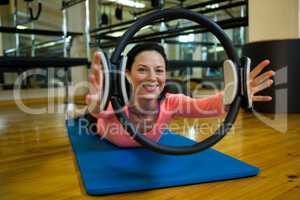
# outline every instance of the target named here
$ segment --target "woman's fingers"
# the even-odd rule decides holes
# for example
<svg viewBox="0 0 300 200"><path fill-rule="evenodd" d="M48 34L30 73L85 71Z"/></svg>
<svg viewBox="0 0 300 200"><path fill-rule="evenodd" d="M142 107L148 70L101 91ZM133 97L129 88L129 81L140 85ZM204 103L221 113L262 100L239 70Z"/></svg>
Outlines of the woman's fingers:
<svg viewBox="0 0 300 200"><path fill-rule="evenodd" d="M272 99L272 97L270 96L253 96L252 100L257 102L266 101L271 101Z"/></svg>
<svg viewBox="0 0 300 200"><path fill-rule="evenodd" d="M269 79L264 82L253 88L252 93L253 95L258 92L263 90L269 87L273 84L273 80Z"/></svg>
<svg viewBox="0 0 300 200"><path fill-rule="evenodd" d="M97 84L95 78L93 74L91 74L90 77L91 86L90 87L90 93L86 95L86 104L88 105L88 109L90 113L92 113L97 114L99 111L99 104L101 95L100 92L99 87L97 87Z"/></svg>
<svg viewBox="0 0 300 200"><path fill-rule="evenodd" d="M98 113L99 105L100 100L99 99L98 95L96 95L88 94L86 97L86 103L88 106L88 108L90 112L94 112L95 114Z"/></svg>
<svg viewBox="0 0 300 200"><path fill-rule="evenodd" d="M94 74L90 74L89 77L89 79L92 85L93 86L98 89L100 85L99 84L96 79L96 78Z"/></svg>
<svg viewBox="0 0 300 200"><path fill-rule="evenodd" d="M99 92L99 88L101 88L103 83L102 84L103 79L102 66L101 61L101 57L99 52L96 52L94 55L92 65L92 71L89 76L89 80L92 85L91 89L93 94Z"/></svg>
<svg viewBox="0 0 300 200"><path fill-rule="evenodd" d="M262 83L269 79L275 75L275 72L271 70L269 71L268 71L262 74L255 78L253 78L255 79L251 81L251 85L254 87L257 86Z"/></svg>
<svg viewBox="0 0 300 200"><path fill-rule="evenodd" d="M258 64L251 72L250 75L251 79L254 79L257 75L261 73L262 70L270 64L270 61L268 60L264 60Z"/></svg>
<svg viewBox="0 0 300 200"><path fill-rule="evenodd" d="M99 104L101 95L101 91L100 90L102 87L102 75L103 77L102 68L101 57L99 52L96 52L94 55L92 63L92 69L90 75L89 73L90 90L89 94L86 97L86 103L88 106L89 111L96 114L99 112Z"/></svg>
<svg viewBox="0 0 300 200"><path fill-rule="evenodd" d="M99 103L99 97L96 95L92 94L88 94L86 98L86 101L89 103L93 103L93 102L97 104Z"/></svg>
<svg viewBox="0 0 300 200"><path fill-rule="evenodd" d="M89 80L91 84L90 85L90 94L98 94L99 96L99 94L100 90L99 92L100 87L97 81L96 80L95 76L93 75L95 74L90 74L89 76Z"/></svg>
<svg viewBox="0 0 300 200"><path fill-rule="evenodd" d="M254 94L265 89L269 87L273 84L273 80L269 79L275 75L275 72L271 70L268 71L260 75L259 75L265 67L267 67L270 63L270 61L268 60L264 60L258 64L251 72L250 74L251 82L250 81L251 88L252 100L255 101L271 101L273 97L269 96L255 96Z"/></svg>
<svg viewBox="0 0 300 200"><path fill-rule="evenodd" d="M92 72L95 76L95 79L98 83L101 82L102 78L102 73L99 72L102 71L102 66L100 53L98 52L96 52L93 59L92 68Z"/></svg>

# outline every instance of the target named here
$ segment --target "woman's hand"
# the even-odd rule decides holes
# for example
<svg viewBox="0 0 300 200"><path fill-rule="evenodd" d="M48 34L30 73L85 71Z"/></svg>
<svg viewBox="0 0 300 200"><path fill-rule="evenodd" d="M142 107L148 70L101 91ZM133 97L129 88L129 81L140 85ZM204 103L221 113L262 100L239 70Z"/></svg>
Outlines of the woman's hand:
<svg viewBox="0 0 300 200"><path fill-rule="evenodd" d="M89 73L90 90L86 97L86 103L88 107L89 112L94 116L97 117L99 112L100 97L102 96L100 89L102 86L103 74L99 72L101 72L103 68L102 67L101 59L99 51L98 53L97 51L94 55L93 61L91 69L92 69L90 75Z"/></svg>
<svg viewBox="0 0 300 200"><path fill-rule="evenodd" d="M258 64L250 73L250 91L253 102L256 101L256 102L261 101L271 101L273 97L269 96L255 96L256 93L265 89L269 87L273 84L273 80L271 79L275 74L275 72L271 70L268 71L261 74L260 74L263 69L267 67L270 63L270 61L268 60L264 60Z"/></svg>

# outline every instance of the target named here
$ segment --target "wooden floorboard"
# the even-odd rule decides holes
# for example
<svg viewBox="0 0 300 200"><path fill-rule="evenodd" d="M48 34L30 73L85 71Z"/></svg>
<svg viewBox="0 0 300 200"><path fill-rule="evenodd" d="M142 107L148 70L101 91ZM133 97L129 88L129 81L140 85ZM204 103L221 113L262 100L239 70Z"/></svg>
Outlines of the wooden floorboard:
<svg viewBox="0 0 300 200"><path fill-rule="evenodd" d="M133 199L196 199L300 199L300 114L280 115L276 123L283 123L287 116L287 129L284 133L273 129L249 113L241 111L233 129L215 148L225 153L256 166L262 170L259 176L255 177L219 182L144 191L97 197L90 197L84 192L75 160L64 125L65 114L55 107L55 113L34 115L27 114L16 108L1 108L0 113L0 200L29 199ZM193 135L190 128L182 126L186 123L195 126L196 132L201 124L206 123L214 127L218 119L204 119L190 120L176 118L171 124L180 124L179 128L175 126L173 130L198 139L208 136L214 129L206 129L204 135ZM269 118L275 117L269 114ZM194 170L198 170L196 165Z"/></svg>

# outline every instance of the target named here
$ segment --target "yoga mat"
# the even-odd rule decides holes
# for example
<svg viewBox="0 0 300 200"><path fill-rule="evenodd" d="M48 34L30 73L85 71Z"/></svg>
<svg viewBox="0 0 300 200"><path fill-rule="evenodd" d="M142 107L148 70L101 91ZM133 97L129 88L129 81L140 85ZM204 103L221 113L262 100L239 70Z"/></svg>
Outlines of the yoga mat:
<svg viewBox="0 0 300 200"><path fill-rule="evenodd" d="M245 163L211 148L201 152L189 155L179 156L158 154L142 147L134 148L119 148L105 140L101 140L99 136L91 134L80 121L79 118L66 121L68 133L80 172L84 187L87 193L91 195L101 195L133 191L145 190L192 184L203 183L248 177L257 175L260 172L258 168ZM195 143L191 140L170 131L166 129L160 141L161 144L167 144L176 146L189 145Z"/></svg>

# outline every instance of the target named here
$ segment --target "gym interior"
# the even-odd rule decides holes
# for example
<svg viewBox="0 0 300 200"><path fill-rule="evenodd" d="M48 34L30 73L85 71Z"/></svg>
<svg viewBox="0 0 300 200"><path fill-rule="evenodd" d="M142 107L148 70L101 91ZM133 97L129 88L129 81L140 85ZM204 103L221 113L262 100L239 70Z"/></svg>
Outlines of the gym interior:
<svg viewBox="0 0 300 200"><path fill-rule="evenodd" d="M300 102L298 73L300 68L300 0L83 0L0 0L0 196L0 200L28 199L214 199L300 199ZM156 44L164 50L166 56L165 71L156 73L164 73L165 80L163 90L169 94L158 102L167 102L172 96L187 99L208 99L221 93L226 110L221 114L173 115L161 132L161 140L153 142L133 125L134 118L126 117L122 111L112 116L123 127L115 133L131 132L130 139L138 146L130 147L120 147L106 138L110 133L99 133L102 126L112 123L98 115L91 115L89 94L106 93L94 101L96 108L99 104L104 105L98 113L117 108L122 101L124 107L134 99L125 95L129 92L123 83L132 84L128 78L126 69L133 48L140 44ZM163 118L166 103L160 103L153 125ZM93 84L96 79L104 81L97 88ZM139 115L138 121L146 120L146 115ZM148 57L149 63L155 63L157 59ZM87 115L93 120L80 121ZM149 91L154 91L153 86L147 86ZM233 61L231 65L224 64L229 60ZM137 62L138 53L132 62ZM267 73L272 73L267 80ZM85 123L94 121L93 125Z"/></svg>

